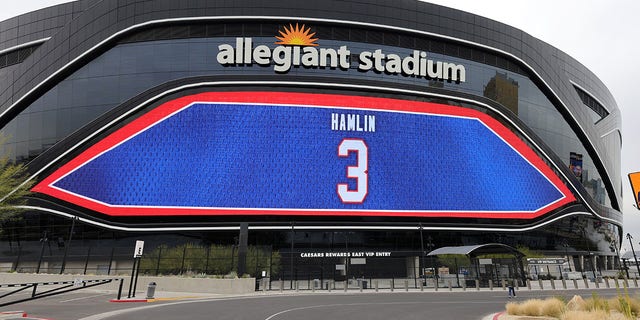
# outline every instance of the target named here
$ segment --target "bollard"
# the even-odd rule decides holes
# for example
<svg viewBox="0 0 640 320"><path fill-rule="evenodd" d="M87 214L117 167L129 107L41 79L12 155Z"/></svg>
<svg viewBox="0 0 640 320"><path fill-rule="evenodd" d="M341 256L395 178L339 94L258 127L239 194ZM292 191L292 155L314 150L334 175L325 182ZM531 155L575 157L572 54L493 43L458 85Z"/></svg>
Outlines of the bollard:
<svg viewBox="0 0 640 320"><path fill-rule="evenodd" d="M331 292L332 288L331 287L332 281L330 281L332 280L328 281L327 286L328 292Z"/></svg>
<svg viewBox="0 0 640 320"><path fill-rule="evenodd" d="M463 291L466 291L466 280L463 279L463 283L462 281L463 285Z"/></svg>
<svg viewBox="0 0 640 320"><path fill-rule="evenodd" d="M375 280L374 285L376 293L377 291L378 293L379 287L378 280Z"/></svg>
<svg viewBox="0 0 640 320"><path fill-rule="evenodd" d="M420 291L423 292L424 290L424 283L421 278L420 283Z"/></svg>
<svg viewBox="0 0 640 320"><path fill-rule="evenodd" d="M148 284L147 292L146 297L146 299L153 299L156 287L156 283L154 282L152 282Z"/></svg>
<svg viewBox="0 0 640 320"><path fill-rule="evenodd" d="M605 279L605 284L606 288L610 288L609 278L605 278L604 281ZM616 283L616 287L618 287L617 284L617 280Z"/></svg>
<svg viewBox="0 0 640 320"><path fill-rule="evenodd" d="M348 286L348 280L345 280L344 282L344 286L343 291L346 292L347 292Z"/></svg>
<svg viewBox="0 0 640 320"><path fill-rule="evenodd" d="M363 291L364 281L360 281L359 287L359 291L361 292Z"/></svg>
<svg viewBox="0 0 640 320"><path fill-rule="evenodd" d="M589 286L588 282L586 278L583 278L584 283L586 288L587 288L588 290Z"/></svg>
<svg viewBox="0 0 640 320"><path fill-rule="evenodd" d="M480 283L478 279L476 279L475 282L477 291L480 291Z"/></svg>
<svg viewBox="0 0 640 320"><path fill-rule="evenodd" d="M550 282L552 289L556 290L554 289L556 289L555 285L555 281L552 277L550 280Z"/></svg>
<svg viewBox="0 0 640 320"><path fill-rule="evenodd" d="M448 285L449 291L452 291L452 285L451 280L448 280Z"/></svg>
<svg viewBox="0 0 640 320"><path fill-rule="evenodd" d="M266 278L262 279L261 278L262 286L262 291L265 292L266 292L268 284L268 282Z"/></svg>
<svg viewBox="0 0 640 320"><path fill-rule="evenodd" d="M118 292L117 296L117 300L120 300L121 298L122 289L123 285L123 281L124 279L120 278L122 279L118 279L120 280Z"/></svg>
<svg viewBox="0 0 640 320"><path fill-rule="evenodd" d="M315 286L316 288L315 282L315 280L312 286L311 285L312 289L311 287L312 292L315 292Z"/></svg>
<svg viewBox="0 0 640 320"><path fill-rule="evenodd" d="M300 291L299 290L299 285L298 281L295 281L294 286L296 292Z"/></svg>
<svg viewBox="0 0 640 320"><path fill-rule="evenodd" d="M596 278L598 277L594 278L594 282L597 289L598 289L600 288L598 278Z"/></svg>
<svg viewBox="0 0 640 320"><path fill-rule="evenodd" d="M437 291L439 290L439 286L438 281L434 276L434 290Z"/></svg>
<svg viewBox="0 0 640 320"><path fill-rule="evenodd" d="M404 283L405 291L406 292L408 292L408 280L405 279Z"/></svg>
<svg viewBox="0 0 640 320"><path fill-rule="evenodd" d="M567 286L566 281L563 277L562 281L563 289L567 289Z"/></svg>
<svg viewBox="0 0 640 320"><path fill-rule="evenodd" d="M503 277L501 280L501 282L503 291L507 290L506 289L506 281Z"/></svg>
<svg viewBox="0 0 640 320"><path fill-rule="evenodd" d="M493 291L493 281L491 280L489 280L489 287L490 291Z"/></svg>
<svg viewBox="0 0 640 320"><path fill-rule="evenodd" d="M281 279L280 282L280 291L282 294L284 287L284 280Z"/></svg>
<svg viewBox="0 0 640 320"><path fill-rule="evenodd" d="M543 283L541 279L538 279L539 285L541 290L545 289L544 288Z"/></svg>
<svg viewBox="0 0 640 320"><path fill-rule="evenodd" d="M578 287L577 280L575 279L573 279L574 288L577 289L578 289Z"/></svg>
<svg viewBox="0 0 640 320"><path fill-rule="evenodd" d="M527 279L526 282L526 284L529 290L533 289L531 287L531 283L529 279Z"/></svg>

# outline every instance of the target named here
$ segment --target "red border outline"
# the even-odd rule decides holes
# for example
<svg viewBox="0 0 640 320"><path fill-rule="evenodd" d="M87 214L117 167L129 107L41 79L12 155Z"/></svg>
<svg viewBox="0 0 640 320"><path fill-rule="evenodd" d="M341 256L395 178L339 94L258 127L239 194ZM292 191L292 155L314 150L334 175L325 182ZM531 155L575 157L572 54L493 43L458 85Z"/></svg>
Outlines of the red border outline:
<svg viewBox="0 0 640 320"><path fill-rule="evenodd" d="M90 147L73 159L62 166L31 189L32 192L42 193L109 216L183 216L266 215L321 216L368 216L415 217L482 218L505 219L533 219L576 200L570 190L545 162L528 146L503 124L483 112L471 109L434 103L398 99L328 94L248 91L250 92L208 92L181 97L162 104L131 122ZM540 171L565 197L533 212L497 211L490 212L456 211L419 211L310 209L220 208L156 207L111 206L52 187L53 183L93 158L177 111L195 102L216 102L254 103L258 102L270 104L284 104L359 109L363 110L372 109L464 117L476 119L483 123Z"/></svg>

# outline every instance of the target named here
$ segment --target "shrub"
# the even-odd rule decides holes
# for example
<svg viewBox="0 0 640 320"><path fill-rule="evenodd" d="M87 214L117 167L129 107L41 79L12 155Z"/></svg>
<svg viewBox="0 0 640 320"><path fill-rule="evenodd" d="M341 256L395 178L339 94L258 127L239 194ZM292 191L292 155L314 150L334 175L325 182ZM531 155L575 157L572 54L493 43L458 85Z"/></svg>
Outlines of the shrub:
<svg viewBox="0 0 640 320"><path fill-rule="evenodd" d="M568 311L563 314L560 318L560 320L627 320L620 314L611 314L606 311L602 310L595 310L591 311Z"/></svg>
<svg viewBox="0 0 640 320"><path fill-rule="evenodd" d="M544 300L538 299L533 299L520 303L511 302L506 305L507 314L513 315L534 316L544 316L559 317L565 310L565 303L557 298L548 298Z"/></svg>
<svg viewBox="0 0 640 320"><path fill-rule="evenodd" d="M610 310L610 309L608 301L601 298L596 294L598 293L593 292L592 294L592 298L587 300L585 300L586 304L587 311L593 311L602 310L609 314Z"/></svg>

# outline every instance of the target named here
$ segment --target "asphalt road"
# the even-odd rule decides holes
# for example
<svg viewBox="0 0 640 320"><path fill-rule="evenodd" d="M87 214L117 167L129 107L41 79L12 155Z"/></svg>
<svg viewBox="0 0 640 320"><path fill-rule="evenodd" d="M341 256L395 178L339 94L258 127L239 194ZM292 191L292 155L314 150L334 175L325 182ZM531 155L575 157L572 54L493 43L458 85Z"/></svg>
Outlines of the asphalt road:
<svg viewBox="0 0 640 320"><path fill-rule="evenodd" d="M15 310L24 310L31 316L57 320L98 320L102 319L119 320L208 319L286 320L295 319L319 320L332 319L396 319L400 320L417 319L461 319L478 320L489 314L502 311L508 301L506 291L499 289L493 291L423 292L351 292L346 294L342 292L291 293L257 293L253 295L192 300L160 301L149 303L112 303L108 300L115 298L113 292L76 292L27 302L3 308L0 311ZM531 291L519 290L517 300L558 296L565 296L569 300L575 293L586 297L591 296L593 290L559 290ZM616 289L601 289L596 292L603 297L616 296ZM640 293L639 289L631 289L629 293L633 295Z"/></svg>

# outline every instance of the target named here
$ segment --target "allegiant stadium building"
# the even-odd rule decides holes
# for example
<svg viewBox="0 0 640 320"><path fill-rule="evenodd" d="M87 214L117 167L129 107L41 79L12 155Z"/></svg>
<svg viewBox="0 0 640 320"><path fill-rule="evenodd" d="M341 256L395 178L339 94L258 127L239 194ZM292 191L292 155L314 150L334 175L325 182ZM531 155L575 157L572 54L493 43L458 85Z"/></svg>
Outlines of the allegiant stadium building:
<svg viewBox="0 0 640 320"><path fill-rule="evenodd" d="M600 272L617 268L615 256L622 234L620 155L621 151L620 112L609 90L592 72L562 51L513 27L462 11L418 1L215 1L81 0L35 11L0 22L0 126L6 139L1 154L28 166L32 191L20 217L2 220L0 266L4 271L112 273L129 271L135 240L145 240L144 254L156 260L146 273L196 272L211 273L212 261L229 260L230 271L274 278L422 277L430 261L424 254L438 248L496 244L568 259L570 270ZM172 270L160 270L163 255L180 248ZM197 267L187 250L206 250L206 267ZM230 255L221 257L224 248L231 248Z"/></svg>

